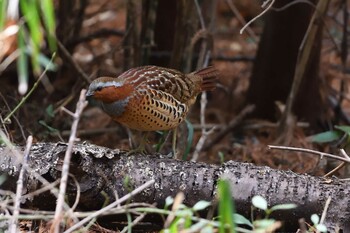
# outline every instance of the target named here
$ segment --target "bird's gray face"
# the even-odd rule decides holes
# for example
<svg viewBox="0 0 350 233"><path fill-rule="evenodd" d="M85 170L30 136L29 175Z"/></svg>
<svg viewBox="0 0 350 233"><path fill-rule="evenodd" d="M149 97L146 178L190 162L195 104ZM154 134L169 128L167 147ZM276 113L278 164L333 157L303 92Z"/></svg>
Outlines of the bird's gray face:
<svg viewBox="0 0 350 233"><path fill-rule="evenodd" d="M122 87L124 82L118 81L114 78L108 77L101 77L97 79L96 79L90 84L86 94L86 97L92 97L96 94L95 93L101 92L104 88L113 87Z"/></svg>
<svg viewBox="0 0 350 233"><path fill-rule="evenodd" d="M125 106L127 105L129 99L129 95L128 88L120 81L119 81L114 78L106 77L102 77L93 81L90 85L87 91L86 96L90 104L100 107L101 109L111 116L114 117L120 116L125 110Z"/></svg>

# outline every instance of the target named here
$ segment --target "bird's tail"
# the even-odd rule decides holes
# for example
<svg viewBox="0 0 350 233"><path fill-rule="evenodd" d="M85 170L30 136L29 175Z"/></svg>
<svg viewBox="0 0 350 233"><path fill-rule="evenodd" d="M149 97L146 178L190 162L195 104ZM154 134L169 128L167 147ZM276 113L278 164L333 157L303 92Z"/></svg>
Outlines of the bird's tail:
<svg viewBox="0 0 350 233"><path fill-rule="evenodd" d="M203 91L207 91L214 90L216 87L217 79L218 81L219 72L214 66L211 66L204 68L197 71L193 72L194 75L199 76L200 76L202 80L201 85L201 90Z"/></svg>

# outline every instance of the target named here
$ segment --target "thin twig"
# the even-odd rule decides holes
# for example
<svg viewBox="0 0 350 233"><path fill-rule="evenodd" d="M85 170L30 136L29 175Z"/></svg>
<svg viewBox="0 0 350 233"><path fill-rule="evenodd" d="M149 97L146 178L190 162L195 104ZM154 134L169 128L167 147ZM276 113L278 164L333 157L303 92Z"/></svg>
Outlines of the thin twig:
<svg viewBox="0 0 350 233"><path fill-rule="evenodd" d="M344 149L340 149L340 153L347 159L350 161L350 157L349 156Z"/></svg>
<svg viewBox="0 0 350 233"><path fill-rule="evenodd" d="M271 7L271 10L278 12L283 11L292 6L296 4L304 3L309 5L313 7L314 8L316 8L316 5L310 1L306 0L295 0L297 1L293 1L279 8Z"/></svg>
<svg viewBox="0 0 350 233"><path fill-rule="evenodd" d="M230 121L228 125L219 132L217 134L208 144L204 146L203 151L205 151L209 149L214 145L224 138L225 136L241 123L244 118L250 113L254 110L255 106L253 105L248 105L235 117Z"/></svg>
<svg viewBox="0 0 350 233"><path fill-rule="evenodd" d="M210 129L203 132L203 130L200 138L201 139L199 139L192 157L191 161L197 161L197 160L199 156L200 151L202 151L204 147L205 143L207 139L216 129L216 127L215 126ZM205 129L204 127L201 129Z"/></svg>
<svg viewBox="0 0 350 233"><path fill-rule="evenodd" d="M84 89L80 92L80 96L76 109L74 116L74 118L71 129L71 134L69 138L68 144L65 155L62 167L62 172L59 191L55 213L55 222L52 227L53 227L55 233L58 233L60 228L61 217L63 216L62 212L63 206L65 202L64 199L66 191L67 184L69 173L69 168L72 152L73 146L76 139L76 133L81 114L87 104L87 100L86 102L85 97L86 90Z"/></svg>
<svg viewBox="0 0 350 233"><path fill-rule="evenodd" d="M198 4L198 0L193 1L195 2L195 4L196 8L200 23L202 29L205 29L205 24L202 13L200 7L199 2Z"/></svg>
<svg viewBox="0 0 350 233"><path fill-rule="evenodd" d="M0 63L0 74L4 71L5 71L8 66L19 57L20 51L19 49L18 49L13 52Z"/></svg>
<svg viewBox="0 0 350 233"><path fill-rule="evenodd" d="M339 170L343 167L345 166L346 162L341 162L340 164L329 172L323 176L324 178L329 177Z"/></svg>
<svg viewBox="0 0 350 233"><path fill-rule="evenodd" d="M346 162L343 162L341 163L335 168L323 176L324 177L328 177L330 176L340 169L345 166ZM350 157L349 157L344 149L340 149L340 152L344 157L350 161Z"/></svg>
<svg viewBox="0 0 350 233"><path fill-rule="evenodd" d="M330 198L332 197L328 197L325 204L320 220L320 222L318 223L323 224L324 220L325 220L328 209L332 199Z"/></svg>
<svg viewBox="0 0 350 233"><path fill-rule="evenodd" d="M247 23L244 18L243 18L241 13L239 11L234 4L232 0L226 0L227 3L231 10L238 20L243 26ZM247 27L247 31L250 37L253 38L254 42L258 41L258 38L254 32L250 27Z"/></svg>
<svg viewBox="0 0 350 233"><path fill-rule="evenodd" d="M22 199L28 199L33 198L38 195L40 195L40 194L50 190L51 191L55 186L59 184L59 180L57 180L53 182L46 185L43 185L41 188L34 191L30 193L23 195Z"/></svg>
<svg viewBox="0 0 350 233"><path fill-rule="evenodd" d="M79 183L75 177L74 175L70 175L74 182L76 186L76 196L75 201L71 208L69 210L70 214L73 215L74 215L74 211L77 207L79 203L80 199L81 192L81 188ZM73 219L73 220L75 223L78 222L78 219Z"/></svg>
<svg viewBox="0 0 350 233"><path fill-rule="evenodd" d="M62 43L58 40L57 41L58 47L62 55L63 55L62 58L71 65L75 72L79 74L79 78L80 76L83 80L85 82L88 84L92 82L91 81L88 75L84 72L80 66L76 63L71 55Z"/></svg>
<svg viewBox="0 0 350 233"><path fill-rule="evenodd" d="M98 38L104 38L112 36L121 37L123 37L125 33L126 32L115 29L106 28L102 28L97 31L95 31L91 33L80 37L76 39L72 39L67 42L67 45L70 47L74 47L81 43L85 43Z"/></svg>
<svg viewBox="0 0 350 233"><path fill-rule="evenodd" d="M73 119L75 117L74 113L73 113L66 108L62 106L60 109L60 110L64 112L68 115L70 115Z"/></svg>
<svg viewBox="0 0 350 233"><path fill-rule="evenodd" d="M246 24L244 25L240 31L240 34L242 34L245 29L252 23L257 19L263 15L271 8L275 1L276 0L271 0L271 2L269 6L262 12L258 15L252 19ZM270 0L268 0L265 3L266 3ZM265 5L267 4L263 4Z"/></svg>
<svg viewBox="0 0 350 233"><path fill-rule="evenodd" d="M25 141L26 137L23 129L23 127L16 116L14 115L13 114L13 118L16 122L19 128L23 138ZM0 93L0 97L2 98L4 103L9 111L11 111L11 109L2 93ZM9 135L6 128L4 120L1 115L0 117L0 121L3 125L3 128L6 133L8 136L9 138ZM11 122L6 122L9 123Z"/></svg>
<svg viewBox="0 0 350 233"><path fill-rule="evenodd" d="M142 213L142 214L135 218L131 224L129 226L125 227L124 228L120 233L124 233L128 231L129 227L131 228L141 221L147 214L148 213ZM155 207L155 203L154 205L151 206Z"/></svg>
<svg viewBox="0 0 350 233"><path fill-rule="evenodd" d="M27 143L23 159L22 168L21 168L17 182L16 193L16 195L14 203L14 208L11 222L9 232L12 233L16 233L17 231L17 224L21 199L23 188L23 181L27 165L29 155L32 144L33 138L32 136L28 136Z"/></svg>
<svg viewBox="0 0 350 233"><path fill-rule="evenodd" d="M199 154L202 150L209 135L213 132L215 128L214 127L207 131L205 127L206 123L205 118L206 106L208 102L207 99L207 93L202 91L201 95L200 108L200 123L202 131L201 137L196 145L195 150L192 157L191 161L195 161L199 158ZM197 69L208 66L211 53L212 45L213 47L212 41L210 41L211 37L207 36L203 41L201 45L202 45L200 53L202 56L199 57L197 65ZM201 30L203 31L207 31L204 21L203 17L198 0L195 0L195 3L198 15L201 25Z"/></svg>
<svg viewBox="0 0 350 233"><path fill-rule="evenodd" d="M141 192L145 189L152 185L155 181L153 179L149 181L140 186L126 195L110 204L107 206L97 211L85 218L81 220L81 221L74 225L64 232L65 233L70 233L82 226L89 221L94 218L97 217L103 213L128 200L128 199Z"/></svg>
<svg viewBox="0 0 350 233"><path fill-rule="evenodd" d="M268 148L271 149L287 150L292 151L302 152L319 155L322 159L322 157L326 157L337 160L342 161L348 163L350 163L350 159L341 157L336 155L331 154L317 151L316 150L300 148L296 147L280 146L278 146L268 145Z"/></svg>
<svg viewBox="0 0 350 233"><path fill-rule="evenodd" d="M144 203L131 203L129 204L123 205L121 209L121 207L117 207L110 210L111 211L104 212L101 216L124 214L127 210L131 212L137 212L132 209L135 208L144 207L148 207L152 208L155 207L150 204ZM40 216L46 215L48 220L49 219L53 219L54 217L54 211L51 211L35 210L19 208L20 212L30 214L30 216L24 215L19 215L19 219L40 219ZM85 218L95 212L93 211L79 212L77 211L72 214L78 218ZM0 190L0 194L4 196L4 195L9 196L15 196L15 194L11 192L2 190ZM12 211L13 211L14 207L10 206L3 205L3 201L1 204L1 208L7 208ZM5 219L10 219L11 216L9 216ZM38 216L39 217L34 217L34 216Z"/></svg>

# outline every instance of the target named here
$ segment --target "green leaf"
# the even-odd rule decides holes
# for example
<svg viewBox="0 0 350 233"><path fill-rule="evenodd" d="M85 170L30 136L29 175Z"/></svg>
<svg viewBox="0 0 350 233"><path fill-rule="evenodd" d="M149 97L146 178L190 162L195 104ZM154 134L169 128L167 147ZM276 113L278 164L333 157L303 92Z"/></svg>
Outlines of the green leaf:
<svg viewBox="0 0 350 233"><path fill-rule="evenodd" d="M268 207L267 202L262 196L257 195L252 198L252 203L254 207L261 209L266 211Z"/></svg>
<svg viewBox="0 0 350 233"><path fill-rule="evenodd" d="M178 209L180 210L181 208L181 210L185 209L188 210L188 208L185 204L181 203L178 205Z"/></svg>
<svg viewBox="0 0 350 233"><path fill-rule="evenodd" d="M181 218L180 217L176 217L174 221L170 224L169 229L171 233L178 233L178 225L181 221Z"/></svg>
<svg viewBox="0 0 350 233"><path fill-rule="evenodd" d="M37 8L37 1L35 0L20 0L20 4L21 10L28 25L30 33L30 38L32 42L31 44L32 54L33 54L31 58L33 67L35 73L38 74L40 73L40 68L38 60L40 47L42 40L41 26L39 16L39 12Z"/></svg>
<svg viewBox="0 0 350 233"><path fill-rule="evenodd" d="M191 215L184 217L184 222L185 220L184 224L184 228L187 229L191 227L192 225L192 218L191 220L192 215Z"/></svg>
<svg viewBox="0 0 350 233"><path fill-rule="evenodd" d="M254 226L258 227L256 228L264 229L268 228L270 226L274 223L275 223L275 220L273 219L261 219L263 220L258 220L254 221Z"/></svg>
<svg viewBox="0 0 350 233"><path fill-rule="evenodd" d="M253 227L253 225L247 218L242 215L235 213L234 216L234 220L236 224L241 225L247 225L251 227Z"/></svg>
<svg viewBox="0 0 350 233"><path fill-rule="evenodd" d="M177 210L176 211L176 215L182 217L194 216L193 215L193 214L192 210L188 209L179 209Z"/></svg>
<svg viewBox="0 0 350 233"><path fill-rule="evenodd" d="M39 120L39 124L43 126L48 130L50 131L48 132L55 133L59 132L60 131L48 125L47 124L45 121L41 120Z"/></svg>
<svg viewBox="0 0 350 233"><path fill-rule="evenodd" d="M54 11L53 2L52 0L40 0L41 4L42 12L47 33L48 41L51 52L55 52L57 49L56 41L55 36L55 27L56 29L55 20L55 15Z"/></svg>
<svg viewBox="0 0 350 233"><path fill-rule="evenodd" d="M319 223L320 219L318 215L316 214L312 214L311 219L311 220L315 226L316 225Z"/></svg>
<svg viewBox="0 0 350 233"><path fill-rule="evenodd" d="M207 201L202 200L198 202L193 206L192 210L193 208L193 211L199 211L204 209L210 206L211 204L211 203Z"/></svg>
<svg viewBox="0 0 350 233"><path fill-rule="evenodd" d="M334 130L330 131L328 131L313 135L309 137L308 138L309 141L317 143L325 143L334 141L339 139L342 135L342 133L338 131Z"/></svg>
<svg viewBox="0 0 350 233"><path fill-rule="evenodd" d="M228 181L223 180L219 180L218 185L218 192L219 202L218 211L220 216L220 220L219 233L234 233L235 231L235 223L233 217L234 217L235 209L233 201L231 195L230 185L229 185Z"/></svg>
<svg viewBox="0 0 350 233"><path fill-rule="evenodd" d="M290 204L282 204L276 205L271 208L271 211L280 210L284 210L293 209L297 207L297 205L292 203L288 203Z"/></svg>
<svg viewBox="0 0 350 233"><path fill-rule="evenodd" d="M316 227L317 230L321 232L327 232L327 227L323 224L317 224Z"/></svg>
<svg viewBox="0 0 350 233"><path fill-rule="evenodd" d="M182 160L187 160L187 157L189 153L192 146L193 140L194 131L193 126L186 118L185 123L186 121L186 126L188 131L187 142L186 148L183 155Z"/></svg>
<svg viewBox="0 0 350 233"><path fill-rule="evenodd" d="M225 160L224 156L225 158L225 156L223 152L221 151L219 151L218 154L220 160L220 164L224 164Z"/></svg>
<svg viewBox="0 0 350 233"><path fill-rule="evenodd" d="M25 38L25 31L23 27L24 26L20 26L18 33L18 40L19 56L17 62L18 81L19 83L19 92L22 96L23 95L27 92L28 86L28 62L26 53Z"/></svg>
<svg viewBox="0 0 350 233"><path fill-rule="evenodd" d="M53 106L51 103L45 110L46 114L51 118L54 118L55 114L54 111Z"/></svg>
<svg viewBox="0 0 350 233"><path fill-rule="evenodd" d="M4 28L6 17L7 16L6 12L8 1L6 0L0 0L0 30L2 30Z"/></svg>
<svg viewBox="0 0 350 233"><path fill-rule="evenodd" d="M350 135L350 126L335 126L335 129L337 129L346 133L349 135Z"/></svg>
<svg viewBox="0 0 350 233"><path fill-rule="evenodd" d="M200 233L211 233L215 232L213 226L212 225L208 225L204 227L200 230Z"/></svg>

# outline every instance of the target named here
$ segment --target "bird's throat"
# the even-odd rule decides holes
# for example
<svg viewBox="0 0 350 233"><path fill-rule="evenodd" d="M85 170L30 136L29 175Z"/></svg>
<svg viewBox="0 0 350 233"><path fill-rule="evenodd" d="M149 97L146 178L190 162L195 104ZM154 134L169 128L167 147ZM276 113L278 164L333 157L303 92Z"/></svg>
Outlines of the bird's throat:
<svg viewBox="0 0 350 233"><path fill-rule="evenodd" d="M120 117L125 111L125 109L129 101L129 98L131 97L127 97L127 98L110 103L102 103L101 106L104 111L113 118L114 117Z"/></svg>

